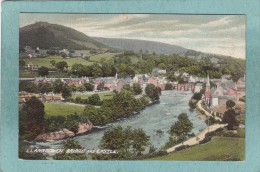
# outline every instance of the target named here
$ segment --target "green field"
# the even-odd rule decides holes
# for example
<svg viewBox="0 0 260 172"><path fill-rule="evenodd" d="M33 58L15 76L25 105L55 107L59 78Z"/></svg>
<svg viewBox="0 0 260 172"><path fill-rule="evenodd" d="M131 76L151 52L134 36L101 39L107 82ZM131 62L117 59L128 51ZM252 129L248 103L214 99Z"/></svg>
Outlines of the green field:
<svg viewBox="0 0 260 172"><path fill-rule="evenodd" d="M89 61L81 58L68 58L70 59L63 58L59 56L49 56L51 57L43 58L28 58L24 59L26 63L27 64L32 63L34 65L45 66L49 68L54 67L52 66L51 65L50 61L54 60L57 62L55 63L62 61L66 61L70 67L74 64L77 63L84 65L90 65L93 63Z"/></svg>
<svg viewBox="0 0 260 172"><path fill-rule="evenodd" d="M190 161L221 161L240 160L244 160L245 158L245 139L243 138L220 137L213 137L211 141L205 144L201 145L197 145L193 147L166 155L165 156L157 157L150 160L169 160Z"/></svg>
<svg viewBox="0 0 260 172"><path fill-rule="evenodd" d="M101 93L97 94L99 95L101 100L111 99L113 97L114 93L112 92L106 92L105 93ZM78 97L82 97L80 98L85 99L94 94L87 94L89 95L83 94L81 95L72 95L72 98L76 99L74 98Z"/></svg>
<svg viewBox="0 0 260 172"><path fill-rule="evenodd" d="M84 106L69 104L59 103L51 102L47 102L49 103L44 103L45 108L45 112L47 116L64 116L69 115L76 112L77 114L82 113L85 107Z"/></svg>
<svg viewBox="0 0 260 172"><path fill-rule="evenodd" d="M54 68L53 67L50 62L50 61L55 60L56 62L56 63L61 61L65 61L67 62L69 67L71 67L73 64L78 63L84 65L90 65L94 63L95 62L111 61L114 56L121 53L103 53L105 54L100 54L92 56L91 56L89 60L84 59L79 57L75 58L63 58L60 56L52 56L45 58L26 58L24 59L27 65L28 64L43 66L50 68Z"/></svg>
<svg viewBox="0 0 260 172"><path fill-rule="evenodd" d="M89 60L91 61L98 62L111 61L114 56L119 54L121 53L103 53L105 54L100 54L92 56L91 56Z"/></svg>

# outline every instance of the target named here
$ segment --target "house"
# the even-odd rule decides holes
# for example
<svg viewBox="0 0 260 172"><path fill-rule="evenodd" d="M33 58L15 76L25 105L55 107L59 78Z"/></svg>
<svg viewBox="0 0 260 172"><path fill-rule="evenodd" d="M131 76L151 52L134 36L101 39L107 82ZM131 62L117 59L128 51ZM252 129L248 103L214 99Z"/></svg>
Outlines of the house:
<svg viewBox="0 0 260 172"><path fill-rule="evenodd" d="M53 101L60 101L64 100L61 94L46 94L48 95L43 95L42 97L42 101L48 101L46 102Z"/></svg>
<svg viewBox="0 0 260 172"><path fill-rule="evenodd" d="M20 92L19 93L19 103L25 103L27 99L29 99L34 96L35 97L40 99L41 95L40 97L40 94L30 93L28 93L24 91Z"/></svg>
<svg viewBox="0 0 260 172"><path fill-rule="evenodd" d="M70 53L67 55L71 58L73 58L82 57L81 53Z"/></svg>
<svg viewBox="0 0 260 172"><path fill-rule="evenodd" d="M181 73L179 71L175 71L174 74L175 77L178 77Z"/></svg>
<svg viewBox="0 0 260 172"><path fill-rule="evenodd" d="M152 84L157 87L159 82L157 78L152 76L152 78L151 76L148 80L148 84Z"/></svg>
<svg viewBox="0 0 260 172"><path fill-rule="evenodd" d="M166 69L156 68L155 67L152 71L152 73L165 74L166 74Z"/></svg>
<svg viewBox="0 0 260 172"><path fill-rule="evenodd" d="M144 83L144 76L139 74L138 76L137 73L133 79L133 82L136 83L140 84L141 85L145 84Z"/></svg>

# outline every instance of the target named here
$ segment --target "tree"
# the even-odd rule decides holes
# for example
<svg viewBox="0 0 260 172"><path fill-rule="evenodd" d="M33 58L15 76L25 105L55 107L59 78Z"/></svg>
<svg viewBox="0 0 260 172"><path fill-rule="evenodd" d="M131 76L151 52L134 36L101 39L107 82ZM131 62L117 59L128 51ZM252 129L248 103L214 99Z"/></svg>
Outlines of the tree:
<svg viewBox="0 0 260 172"><path fill-rule="evenodd" d="M100 101L100 98L98 94L94 94L92 95L87 99L89 99L89 103L93 105L98 105Z"/></svg>
<svg viewBox="0 0 260 172"><path fill-rule="evenodd" d="M147 96L151 98L153 100L159 100L160 92L160 90L152 84L147 84L146 89L145 87L145 92Z"/></svg>
<svg viewBox="0 0 260 172"><path fill-rule="evenodd" d="M144 129L134 129L134 131L131 127L123 128L121 126L117 126L110 130L106 131L105 132L100 143L101 150L102 149L107 149L114 150L118 153L114 154L98 156L97 160L98 159L118 159L118 160L135 158L137 156L141 155L142 153L145 149L145 147L149 145L149 138L143 130Z"/></svg>
<svg viewBox="0 0 260 172"><path fill-rule="evenodd" d="M104 83L103 82L101 83L97 86L97 90L104 90Z"/></svg>
<svg viewBox="0 0 260 172"><path fill-rule="evenodd" d="M20 137L24 138L25 139L29 139L29 140L33 139L39 134L43 131L44 123L44 116L45 114L44 109L44 105L39 99L34 96L29 99L27 99L27 100L19 114L19 120L20 118L19 125L20 123L19 129L22 129L20 130L19 131Z"/></svg>
<svg viewBox="0 0 260 172"><path fill-rule="evenodd" d="M83 160L87 159L86 155L85 153L79 154L81 153L68 153L67 151L71 149L73 150L77 149L81 150L82 149L83 151L84 147L81 146L78 141L76 141L72 139L67 139L63 144L63 148L62 146L63 151L62 153L54 155L53 158L53 159L58 160Z"/></svg>
<svg viewBox="0 0 260 172"><path fill-rule="evenodd" d="M65 68L68 68L68 66L67 62L63 61L56 63L55 66L58 70L64 71Z"/></svg>
<svg viewBox="0 0 260 172"><path fill-rule="evenodd" d="M77 88L77 89L79 92L83 92L87 90L86 89L84 85L82 85Z"/></svg>
<svg viewBox="0 0 260 172"><path fill-rule="evenodd" d="M63 52L62 51L61 56L62 58L66 58L67 56L67 54Z"/></svg>
<svg viewBox="0 0 260 172"><path fill-rule="evenodd" d="M142 93L142 89L140 85L141 84L135 83L134 83L132 87L135 94L136 95L138 95Z"/></svg>
<svg viewBox="0 0 260 172"><path fill-rule="evenodd" d="M62 93L61 91L62 95L62 97L67 100L68 98L72 96L71 91L68 86L64 86L62 89Z"/></svg>
<svg viewBox="0 0 260 172"><path fill-rule="evenodd" d="M200 93L194 93L194 96L193 94L192 99L199 100L201 100L202 96L202 94Z"/></svg>
<svg viewBox="0 0 260 172"><path fill-rule="evenodd" d="M50 62L52 67L55 67L56 61L55 60L51 60Z"/></svg>
<svg viewBox="0 0 260 172"><path fill-rule="evenodd" d="M89 83L85 83L84 85L86 89L86 91L93 91L94 89L94 85L93 85Z"/></svg>
<svg viewBox="0 0 260 172"><path fill-rule="evenodd" d="M122 91L123 90L131 92L134 91L130 88L132 87L128 84L126 84L122 87Z"/></svg>
<svg viewBox="0 0 260 172"><path fill-rule="evenodd" d="M77 91L77 87L75 85L71 85L70 84L69 89L73 92Z"/></svg>
<svg viewBox="0 0 260 172"><path fill-rule="evenodd" d="M93 77L97 78L95 77L101 77L103 73L103 72L100 66L96 63L90 66L92 69L92 73Z"/></svg>
<svg viewBox="0 0 260 172"><path fill-rule="evenodd" d="M32 82L22 81L20 81L19 84L19 91L23 91L31 93L39 93L39 92L38 88L36 84Z"/></svg>
<svg viewBox="0 0 260 172"><path fill-rule="evenodd" d="M149 139L150 137L146 135L146 134L143 129L135 129L132 131L132 135L133 143L132 142L133 151L134 155L138 156L142 154L141 153L145 150L145 146L148 146L149 144Z"/></svg>
<svg viewBox="0 0 260 172"><path fill-rule="evenodd" d="M193 127L193 125L191 121L189 119L186 113L181 113L178 117L178 121L175 122L171 127L169 131L170 134L176 138L179 139L183 140L183 138L187 136L191 131Z"/></svg>
<svg viewBox="0 0 260 172"><path fill-rule="evenodd" d="M165 90L172 90L173 88L171 83L167 83L165 86Z"/></svg>
<svg viewBox="0 0 260 172"><path fill-rule="evenodd" d="M228 125L227 127L228 129L229 130L233 130L234 128L234 126L238 126L239 123L238 122L235 116L236 114L234 109L231 108L226 111L225 112L223 116L222 122L225 123L229 124Z"/></svg>
<svg viewBox="0 0 260 172"><path fill-rule="evenodd" d="M90 122L94 125L102 126L105 125L105 116L100 114L98 110L98 109L93 106L89 105L87 105L84 110L83 113L84 116L87 117Z"/></svg>
<svg viewBox="0 0 260 172"><path fill-rule="evenodd" d="M166 65L163 63L161 63L157 66L162 69L166 69Z"/></svg>
<svg viewBox="0 0 260 172"><path fill-rule="evenodd" d="M26 64L25 60L19 60L19 67L24 67Z"/></svg>
<svg viewBox="0 0 260 172"><path fill-rule="evenodd" d="M64 85L64 83L59 79L53 82L53 92L56 93L61 93Z"/></svg>
<svg viewBox="0 0 260 172"><path fill-rule="evenodd" d="M52 85L49 83L41 83L43 84L39 84L38 86L41 93L47 93L52 92Z"/></svg>
<svg viewBox="0 0 260 172"><path fill-rule="evenodd" d="M228 100L226 103L226 108L228 109L229 108L233 108L235 106L235 102L231 100Z"/></svg>
<svg viewBox="0 0 260 172"><path fill-rule="evenodd" d="M49 71L47 67L41 66L43 67L38 68L38 75L43 76L45 76L49 74Z"/></svg>

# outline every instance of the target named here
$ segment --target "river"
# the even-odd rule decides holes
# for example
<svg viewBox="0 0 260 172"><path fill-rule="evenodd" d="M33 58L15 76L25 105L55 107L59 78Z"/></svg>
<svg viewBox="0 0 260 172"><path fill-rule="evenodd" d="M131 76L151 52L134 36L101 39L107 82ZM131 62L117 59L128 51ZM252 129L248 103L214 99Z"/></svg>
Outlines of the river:
<svg viewBox="0 0 260 172"><path fill-rule="evenodd" d="M88 134L74 137L75 140L79 141L80 144L87 149L94 149L98 148L99 143L105 131L109 129L114 126L120 125L124 127L130 126L133 128L141 128L150 136L150 140L151 144L157 148L163 147L168 140L169 136L168 131L173 123L177 120L178 115L183 112L188 114L189 119L192 121L194 127L192 131L196 134L207 127L204 121L198 117L196 110L192 111L189 110L188 103L193 93L182 91L172 90L170 91L162 91L162 94L160 98L160 103L152 105L147 107L138 114L126 119L123 119L112 124L106 129L94 131ZM61 148L63 140L59 141L45 142L36 142L36 145L40 146L40 147L44 146L55 149L56 148ZM158 130L163 132L157 132Z"/></svg>

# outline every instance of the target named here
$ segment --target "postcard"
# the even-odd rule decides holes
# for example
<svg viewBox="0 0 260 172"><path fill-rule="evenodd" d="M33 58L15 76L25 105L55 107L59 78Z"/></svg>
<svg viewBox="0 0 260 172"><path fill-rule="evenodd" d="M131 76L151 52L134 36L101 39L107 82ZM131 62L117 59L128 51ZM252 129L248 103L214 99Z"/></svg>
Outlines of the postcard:
<svg viewBox="0 0 260 172"><path fill-rule="evenodd" d="M19 158L23 159L116 160L174 160L189 161L193 160L202 161L243 161L245 157L245 33L245 15L186 15L164 14L59 14L37 13L20 13L19 19Z"/></svg>
<svg viewBox="0 0 260 172"><path fill-rule="evenodd" d="M256 46L260 45L259 40L255 40L259 35L259 13L253 10L256 5L245 6L240 2L241 9L230 4L222 8L216 1L218 10L201 8L197 5L184 8L185 2L169 5L165 2L155 2L153 6L143 1L134 10L129 6L136 3L127 1L118 3L116 9L112 8L115 1L98 1L80 2L68 1L65 6L60 2L22 2L3 2L3 21L2 34L1 81L1 160L0 169L4 171L75 171L84 170L87 166L91 171L187 171L192 168L196 171L220 170L227 172L231 169L242 171L251 167L253 172L260 169L255 161L260 158L259 139L259 94L258 87L260 82L257 75L260 62L258 57L260 53ZM207 2L204 7L211 7ZM193 12L194 7L199 11ZM106 8L109 3L111 8Z"/></svg>

